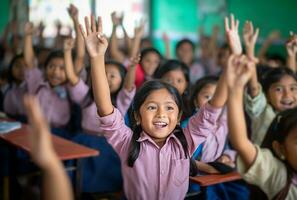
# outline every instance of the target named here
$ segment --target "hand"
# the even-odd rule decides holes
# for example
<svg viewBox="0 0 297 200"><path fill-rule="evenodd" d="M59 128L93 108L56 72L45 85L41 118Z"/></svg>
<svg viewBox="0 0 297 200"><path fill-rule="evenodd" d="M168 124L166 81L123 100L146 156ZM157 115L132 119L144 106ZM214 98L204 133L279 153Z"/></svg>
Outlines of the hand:
<svg viewBox="0 0 297 200"><path fill-rule="evenodd" d="M49 127L42 113L38 100L33 96L28 95L24 97L24 104L28 118L30 126L30 137L31 149L30 154L33 160L40 168L44 169L51 165L53 161L57 159L51 140L51 135L49 131Z"/></svg>
<svg viewBox="0 0 297 200"><path fill-rule="evenodd" d="M248 21L246 21L243 30L243 37L247 52L248 57L251 59L255 58L254 57L254 52L255 46L259 32L259 28L255 29L257 30L255 32L254 29L252 22Z"/></svg>
<svg viewBox="0 0 297 200"><path fill-rule="evenodd" d="M295 57L297 52L297 35L292 32L290 32L290 37L286 44L286 48L288 56L293 57Z"/></svg>
<svg viewBox="0 0 297 200"><path fill-rule="evenodd" d="M25 25L24 29L25 35L33 35L34 31L34 27L32 22L26 22Z"/></svg>
<svg viewBox="0 0 297 200"><path fill-rule="evenodd" d="M235 163L231 160L229 156L224 154L225 155L223 155L219 158L217 159L217 163L218 162L222 163L231 167L235 167Z"/></svg>
<svg viewBox="0 0 297 200"><path fill-rule="evenodd" d="M144 32L144 30L146 22L143 18L141 21L140 19L139 25L136 25L134 31L135 38L136 37L141 38L143 36Z"/></svg>
<svg viewBox="0 0 297 200"><path fill-rule="evenodd" d="M250 79L253 73L255 73L255 64L254 62L243 55L239 56L234 54L229 57L227 64L226 75L226 79L228 87L231 88L238 87L243 88L245 85Z"/></svg>
<svg viewBox="0 0 297 200"><path fill-rule="evenodd" d="M162 37L163 41L167 43L169 43L169 38L166 32L163 32Z"/></svg>
<svg viewBox="0 0 297 200"><path fill-rule="evenodd" d="M231 20L230 25L232 26L229 26L229 20L226 16L225 19L225 29L227 40L233 54L237 55L241 55L242 51L242 48L240 38L238 32L239 22L237 19L235 22L234 16L235 15L231 14Z"/></svg>
<svg viewBox="0 0 297 200"><path fill-rule="evenodd" d="M65 51L71 51L74 46L74 40L71 38L66 38L64 41L64 46L63 44L64 50Z"/></svg>
<svg viewBox="0 0 297 200"><path fill-rule="evenodd" d="M85 17L85 25L86 33L83 29L82 25L80 25L80 29L84 39L86 47L90 57L93 58L97 57L98 56L104 56L107 48L108 44L106 37L102 35L102 21L101 17L98 17L97 28L95 19L93 15L91 15L91 28L89 22L88 17Z"/></svg>
<svg viewBox="0 0 297 200"><path fill-rule="evenodd" d="M123 18L119 17L117 17L117 15L115 11L111 13L111 16L112 22L114 26L118 26L122 24L122 22Z"/></svg>
<svg viewBox="0 0 297 200"><path fill-rule="evenodd" d="M69 16L74 20L78 20L78 11L77 7L72 4L70 4L69 8L67 8Z"/></svg>
<svg viewBox="0 0 297 200"><path fill-rule="evenodd" d="M140 58L140 54L139 54L135 57L131 57L129 60L129 64L127 64L131 67L136 67L137 64L139 64L141 56Z"/></svg>
<svg viewBox="0 0 297 200"><path fill-rule="evenodd" d="M280 32L275 30L271 32L270 33L267 38L268 41L272 42L280 39Z"/></svg>

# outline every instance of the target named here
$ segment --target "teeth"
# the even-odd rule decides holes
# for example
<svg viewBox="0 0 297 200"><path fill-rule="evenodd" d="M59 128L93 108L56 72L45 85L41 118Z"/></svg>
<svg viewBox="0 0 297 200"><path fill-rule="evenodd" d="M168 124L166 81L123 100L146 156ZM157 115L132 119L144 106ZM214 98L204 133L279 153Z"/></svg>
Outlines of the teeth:
<svg viewBox="0 0 297 200"><path fill-rule="evenodd" d="M163 122L156 122L153 124L163 126L167 125L167 123Z"/></svg>

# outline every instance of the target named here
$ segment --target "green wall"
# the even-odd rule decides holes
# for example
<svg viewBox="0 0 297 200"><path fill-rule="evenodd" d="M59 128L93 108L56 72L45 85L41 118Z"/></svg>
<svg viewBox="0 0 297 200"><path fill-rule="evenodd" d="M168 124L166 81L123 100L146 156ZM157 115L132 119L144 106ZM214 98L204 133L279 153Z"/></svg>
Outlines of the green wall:
<svg viewBox="0 0 297 200"><path fill-rule="evenodd" d="M9 0L1 0L0 13L1 13L0 16L0 33L2 33L4 28L5 28L5 27L9 20Z"/></svg>

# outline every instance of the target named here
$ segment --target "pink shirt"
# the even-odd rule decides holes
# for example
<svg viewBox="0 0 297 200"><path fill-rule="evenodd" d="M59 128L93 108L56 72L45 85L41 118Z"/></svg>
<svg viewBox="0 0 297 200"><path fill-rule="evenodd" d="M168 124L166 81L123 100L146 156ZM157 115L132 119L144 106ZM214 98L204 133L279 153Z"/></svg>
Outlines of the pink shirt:
<svg viewBox="0 0 297 200"><path fill-rule="evenodd" d="M66 126L70 118L70 103L67 97L60 97L54 89L50 87L49 83L45 81L41 71L35 67L34 68L25 70L25 81L27 84L29 94L33 94L37 96L39 100L40 105L46 118L51 126L52 127L61 127Z"/></svg>
<svg viewBox="0 0 297 200"><path fill-rule="evenodd" d="M119 155L122 165L121 164L123 175L125 196L129 199L155 199L166 199L170 200L179 199L177 200L184 199L188 189L189 177L189 158L186 158L181 144L174 134L169 135L163 147L159 148L151 138L143 131L138 141L140 142L140 153L138 159L135 161L133 169L127 165L127 157L128 155L130 142L133 134L130 128L126 126L123 118L119 111L115 108L113 113L109 116L101 117L99 121L101 129L104 130L104 135ZM214 124L222 110L213 108L209 105L206 105L198 114L193 116L189 121L187 127L183 129L188 145L188 149L190 156L194 152L198 145L204 142L210 131L209 130Z"/></svg>
<svg viewBox="0 0 297 200"><path fill-rule="evenodd" d="M85 82L80 79L78 83L74 86L68 86L69 94L72 101L78 104L82 107L82 128L87 132L95 133L99 133L101 132L100 125L98 128L98 119L97 108L95 103L93 99L90 98L89 93L89 87ZM136 90L134 86L134 88L132 91L128 91L124 89L121 89L118 94L117 97L116 101L117 107L124 116L126 113L135 95Z"/></svg>
<svg viewBox="0 0 297 200"><path fill-rule="evenodd" d="M17 86L16 84L12 84L12 88L8 89L7 93L5 94L4 101L4 112L10 115L15 116L25 115L25 111L23 103L23 99L24 95L27 91L27 86L25 82L24 82Z"/></svg>

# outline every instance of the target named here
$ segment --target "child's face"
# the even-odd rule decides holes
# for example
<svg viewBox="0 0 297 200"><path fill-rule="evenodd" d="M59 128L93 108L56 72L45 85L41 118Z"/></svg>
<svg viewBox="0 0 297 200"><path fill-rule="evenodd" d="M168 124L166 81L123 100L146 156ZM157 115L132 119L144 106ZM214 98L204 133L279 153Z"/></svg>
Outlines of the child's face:
<svg viewBox="0 0 297 200"><path fill-rule="evenodd" d="M46 75L49 82L52 87L54 87L62 84L66 82L66 75L65 70L64 59L62 58L54 58L52 59L51 59L46 68Z"/></svg>
<svg viewBox="0 0 297 200"><path fill-rule="evenodd" d="M205 85L200 91L196 97L194 104L195 104L196 108L200 108L204 105L209 101L210 101L214 94L217 86L216 84L210 84L212 83Z"/></svg>
<svg viewBox="0 0 297 200"><path fill-rule="evenodd" d="M140 108L140 116L138 117L143 130L159 145L163 145L168 135L172 133L176 126L179 120L179 111L178 107L176 103L169 92L165 89L158 89L160 90L153 91L146 99Z"/></svg>
<svg viewBox="0 0 297 200"><path fill-rule="evenodd" d="M178 91L181 96L184 92L188 84L186 80L183 71L179 69L175 70L173 70L166 73L161 79L168 83L174 86Z"/></svg>
<svg viewBox="0 0 297 200"><path fill-rule="evenodd" d="M152 76L154 73L160 62L160 60L159 55L153 52L149 52L151 53L148 53L142 58L141 65L144 71L145 75L150 76Z"/></svg>
<svg viewBox="0 0 297 200"><path fill-rule="evenodd" d="M16 61L14 64L12 68L12 74L15 80L20 83L21 82L24 80L24 68L26 64L25 63L24 59L22 58L21 58L17 60Z"/></svg>
<svg viewBox="0 0 297 200"><path fill-rule="evenodd" d="M288 75L285 75L279 82L272 84L268 91L268 99L269 103L273 106L276 111L281 111L296 107L297 105L297 83L294 78Z"/></svg>
<svg viewBox="0 0 297 200"><path fill-rule="evenodd" d="M120 74L120 72L116 66L111 64L107 64L105 70L106 70L106 74L110 90L111 93L117 92L120 87L122 82L122 78Z"/></svg>
<svg viewBox="0 0 297 200"><path fill-rule="evenodd" d="M189 65L190 64L192 63L194 55L194 52L191 44L187 43L183 43L177 50L177 57L183 62Z"/></svg>
<svg viewBox="0 0 297 200"><path fill-rule="evenodd" d="M292 132L290 132L285 140L282 148L283 148L283 153L286 159L289 163L292 168L296 171L297 171L297 155L296 157L297 151L297 128L294 129L290 131Z"/></svg>

